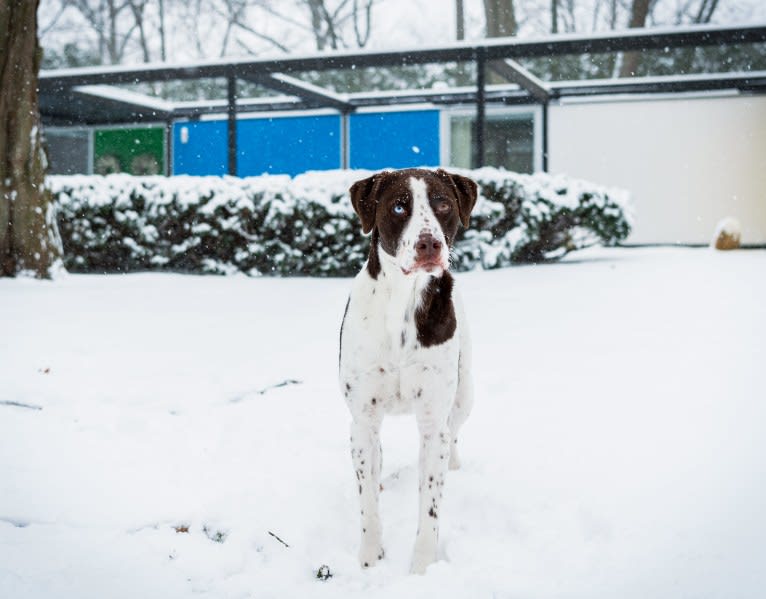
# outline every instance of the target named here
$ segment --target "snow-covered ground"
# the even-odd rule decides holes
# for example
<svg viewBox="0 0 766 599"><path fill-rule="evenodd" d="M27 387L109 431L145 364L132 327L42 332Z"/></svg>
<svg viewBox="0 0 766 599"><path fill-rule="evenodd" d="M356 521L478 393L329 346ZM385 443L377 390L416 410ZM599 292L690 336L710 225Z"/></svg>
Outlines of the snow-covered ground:
<svg viewBox="0 0 766 599"><path fill-rule="evenodd" d="M459 275L474 335L476 407L461 436L463 469L447 477L439 560L423 577L407 575L416 523L415 425L409 417L387 418L383 434L384 466L382 509L386 558L373 570L361 571L357 563L357 495L347 444L349 417L336 385L338 327L350 281L143 274L120 276L69 276L54 282L0 279L0 598L350 597L639 598L656 597L762 597L766 586L766 397L766 250L718 253L705 249L612 249L581 252L558 264ZM322 582L314 574L325 563L334 576Z"/></svg>

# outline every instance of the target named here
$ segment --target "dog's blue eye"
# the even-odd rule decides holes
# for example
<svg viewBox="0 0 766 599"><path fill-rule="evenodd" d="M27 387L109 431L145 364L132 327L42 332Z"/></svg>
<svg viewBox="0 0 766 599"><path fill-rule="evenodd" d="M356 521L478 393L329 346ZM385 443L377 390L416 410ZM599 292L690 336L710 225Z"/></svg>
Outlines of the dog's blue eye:
<svg viewBox="0 0 766 599"><path fill-rule="evenodd" d="M392 210L394 214L399 215L403 215L406 211L406 209L404 205L400 203L397 203L393 206Z"/></svg>

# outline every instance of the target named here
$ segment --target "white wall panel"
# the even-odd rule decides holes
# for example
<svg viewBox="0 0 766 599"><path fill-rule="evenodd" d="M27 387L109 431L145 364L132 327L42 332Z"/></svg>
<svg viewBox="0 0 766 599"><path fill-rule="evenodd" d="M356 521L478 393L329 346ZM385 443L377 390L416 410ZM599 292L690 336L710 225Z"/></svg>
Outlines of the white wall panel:
<svg viewBox="0 0 766 599"><path fill-rule="evenodd" d="M717 222L726 215L738 218L743 225L743 241L747 243L766 243L766 96L691 97L682 96L675 98L635 98L564 104L550 107L549 168L552 173L562 173L604 184L626 188L631 192L636 210L635 228L628 243L708 243Z"/></svg>

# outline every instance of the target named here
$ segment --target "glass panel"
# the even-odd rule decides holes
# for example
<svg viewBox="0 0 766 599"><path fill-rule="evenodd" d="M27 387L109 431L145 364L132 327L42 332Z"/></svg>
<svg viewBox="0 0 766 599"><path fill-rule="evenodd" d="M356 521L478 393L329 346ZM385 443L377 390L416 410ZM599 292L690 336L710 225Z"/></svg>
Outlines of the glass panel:
<svg viewBox="0 0 766 599"><path fill-rule="evenodd" d="M463 168L471 168L472 164L473 133L474 119L467 117L453 117L451 120L451 126L450 165Z"/></svg>
<svg viewBox="0 0 766 599"><path fill-rule="evenodd" d="M44 140L48 151L49 169L50 174L87 174L89 165L89 138L87 130L44 129Z"/></svg>
<svg viewBox="0 0 766 599"><path fill-rule="evenodd" d="M514 115L510 117L491 117L487 119L485 138L485 164L489 166L503 166L512 171L520 173L532 173L534 169L534 163L533 124L532 115Z"/></svg>
<svg viewBox="0 0 766 599"><path fill-rule="evenodd" d="M487 116L485 130L485 164L489 166L504 167L512 171L522 173L532 173L534 169L534 113L524 113L522 114L496 114ZM471 168L475 162L475 116L456 116L451 118L451 165L464 168Z"/></svg>

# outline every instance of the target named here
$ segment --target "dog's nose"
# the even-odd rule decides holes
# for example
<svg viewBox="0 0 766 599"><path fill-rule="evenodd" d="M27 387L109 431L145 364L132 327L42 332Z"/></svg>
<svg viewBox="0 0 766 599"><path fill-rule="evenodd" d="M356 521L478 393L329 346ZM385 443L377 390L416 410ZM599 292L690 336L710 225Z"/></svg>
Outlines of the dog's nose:
<svg viewBox="0 0 766 599"><path fill-rule="evenodd" d="M415 245L416 257L419 260L431 260L439 255L442 246L441 242L430 234L425 233L420 235Z"/></svg>

